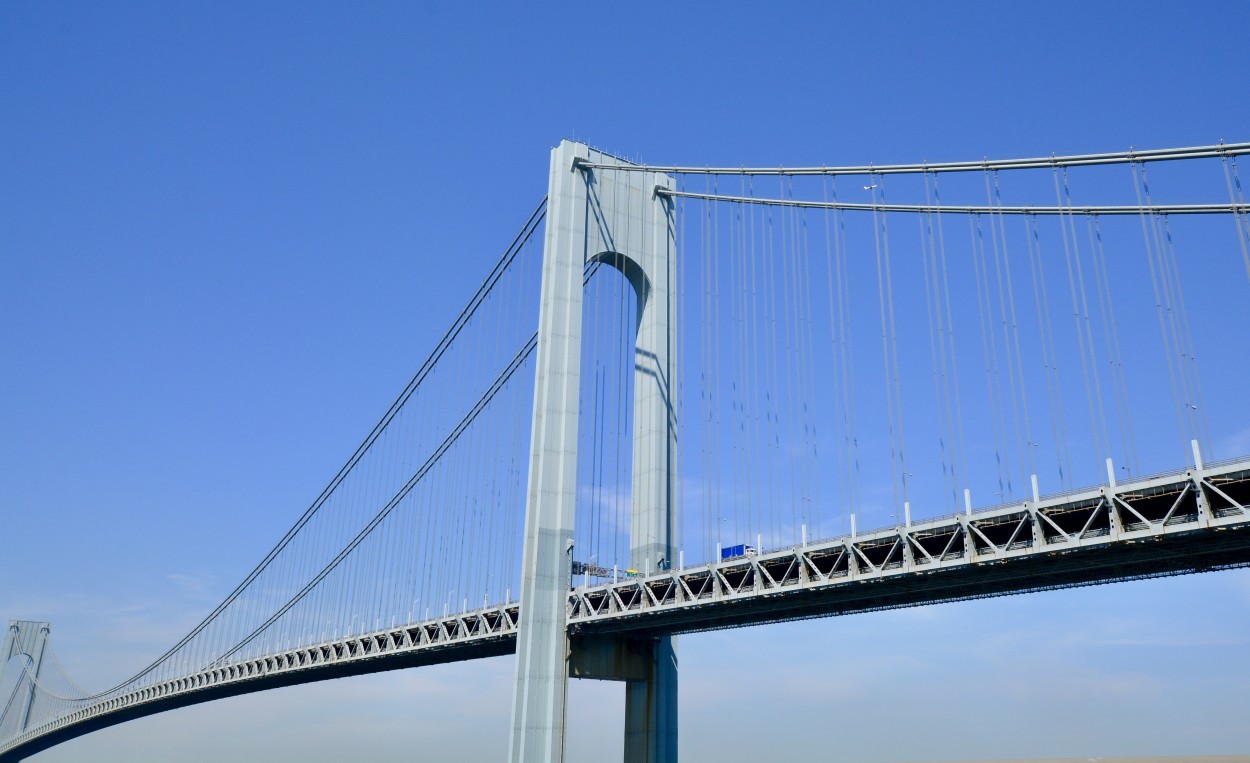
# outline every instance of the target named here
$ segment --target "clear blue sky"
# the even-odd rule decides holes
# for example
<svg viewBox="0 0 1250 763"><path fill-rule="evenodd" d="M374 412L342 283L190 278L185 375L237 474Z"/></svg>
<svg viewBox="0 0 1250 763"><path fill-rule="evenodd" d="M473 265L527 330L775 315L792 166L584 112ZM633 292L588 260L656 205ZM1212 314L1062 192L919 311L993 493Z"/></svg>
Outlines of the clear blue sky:
<svg viewBox="0 0 1250 763"><path fill-rule="evenodd" d="M50 619L64 664L86 686L101 686L160 653L240 579L323 486L399 390L544 191L549 148L565 136L638 160L690 164L798 165L967 159L1189 145L1249 139L1250 107L1242 80L1250 67L1250 7L1243 3L792 3L604 4L302 3L220 4L7 2L0 9L0 507L5 542L0 618ZM1250 683L1250 575L1224 573L691 637L682 642L683 759L732 761L787 754L886 760L1248 752L1244 702ZM35 761L345 761L380 755L498 760L506 743L512 661L505 659L314 685L209 704L106 730L36 757ZM619 751L621 687L575 682L570 722L570 760L596 760L598 738Z"/></svg>

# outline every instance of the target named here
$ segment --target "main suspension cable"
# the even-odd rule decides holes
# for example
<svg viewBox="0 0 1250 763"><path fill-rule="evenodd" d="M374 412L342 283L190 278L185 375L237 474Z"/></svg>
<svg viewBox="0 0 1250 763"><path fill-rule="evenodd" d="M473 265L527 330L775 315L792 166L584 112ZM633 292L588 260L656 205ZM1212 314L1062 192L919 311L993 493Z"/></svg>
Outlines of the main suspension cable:
<svg viewBox="0 0 1250 763"><path fill-rule="evenodd" d="M544 196L503 254L419 369L357 449L326 487L277 543L234 590L185 636L147 666L128 678L105 690L79 699L88 700L105 696L146 676L202 632L240 596L291 542L300 531L326 502L375 442L432 370L511 264L545 216L547 200Z"/></svg>
<svg viewBox="0 0 1250 763"><path fill-rule="evenodd" d="M1078 214L1119 215L1160 214L1244 214L1250 212L1250 203L1215 203L1131 206L1127 205L1084 206L1078 207L1050 206L949 205L945 206L897 204L833 202L776 198L753 198L686 191L677 191L656 187L655 193L662 196L692 198L713 201L750 203L768 206L841 209L851 211L931 213L943 212L952 213L1002 215L1061 215Z"/></svg>
<svg viewBox="0 0 1250 763"><path fill-rule="evenodd" d="M707 175L825 175L829 176L850 175L920 174L934 172L972 172L986 170L1025 169L1163 161L1243 155L1250 154L1250 142L1176 148L1016 159L885 165L818 167L695 167L691 166L579 164L581 168L637 172L660 172L674 174Z"/></svg>

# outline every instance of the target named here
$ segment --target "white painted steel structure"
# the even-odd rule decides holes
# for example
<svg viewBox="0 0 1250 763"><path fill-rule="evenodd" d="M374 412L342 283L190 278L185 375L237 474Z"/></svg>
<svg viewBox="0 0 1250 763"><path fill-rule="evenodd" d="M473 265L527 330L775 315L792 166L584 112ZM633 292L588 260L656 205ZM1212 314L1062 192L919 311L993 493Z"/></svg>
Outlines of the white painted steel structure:
<svg viewBox="0 0 1250 763"><path fill-rule="evenodd" d="M677 634L1250 565L1250 457L1204 465L1195 441L1192 466L1161 475L1119 481L1109 458L1106 485L1041 497L1034 481L1032 499L974 511L965 491L965 512L913 522L908 502L902 525L864 532L833 538L800 543L684 567L677 535L677 235L675 199L852 210L1004 215L1132 214L1146 216L1200 212L1232 216L1249 276L1250 219L1236 174L1228 174L1229 204L1031 207L856 204L687 192L668 174L880 175L1058 167L1238 156L1250 153L1247 143L1145 152L993 162L763 170L642 167L568 140L551 152L548 195L426 364L330 487L253 573L192 633L141 673L102 693L61 696L49 681L50 625L14 620L4 638L5 667L18 666L0 721L0 763L18 759L68 739L120 722L212 699L336 677L517 653L510 759L530 763L563 759L568 678L578 676L626 683L625 756L627 763L671 763L677 756ZM456 591L439 588L444 617L413 618L419 603L403 590L401 624L370 628L333 608L388 573L411 549L404 537L351 569L365 571L345 584L322 584L365 554L351 556L427 477L536 352L532 403L520 418L531 417L519 603L499 585L495 604L449 613ZM399 412L483 302L543 218L546 210L538 333L513 325L527 342L483 379L496 379L481 397L467 396L468 414L453 409L449 431L431 430L433 449L414 469L395 470L397 489L383 491L384 506L336 524L346 540L319 529L328 559L281 579L274 564L260 589L284 582L293 590L272 593L273 608L254 611L214 633L217 617L266 570L375 444L405 423ZM608 567L574 559L584 290L589 268L614 267L627 278L635 300L628 573L607 579ZM489 463L501 453L490 449L503 429L490 430L469 454ZM438 576L454 563L472 569L472 561L443 555L425 569ZM283 616L306 604L312 614L283 631ZM349 634L326 638L308 623ZM571 585L575 563L588 585ZM509 473L520 490L522 465ZM507 508L499 490L490 499Z"/></svg>
<svg viewBox="0 0 1250 763"><path fill-rule="evenodd" d="M576 643L584 636L647 640L655 633L689 632L801 618L825 616L1191 572L1243 564L1250 549L1250 458L941 518L620 581L573 588L566 598L567 623ZM59 733L70 737L127 720L222 697L344 676L512 653L516 648L522 608L514 603L371 632L222 665L140 689L107 696L70 715L33 727L0 745L0 758ZM36 651L39 632L46 638L47 624L35 623L21 631ZM960 579L961 572L981 571L975 580ZM1047 573L1068 561L1064 575ZM896 591L880 590L893 582Z"/></svg>
<svg viewBox="0 0 1250 763"><path fill-rule="evenodd" d="M519 610L516 604L457 614L445 618L335 639L312 646L274 652L266 655L208 667L195 673L140 688L103 695L92 704L55 719L30 728L0 745L0 760L9 760L11 753L27 746L31 753L48 745L33 744L58 733L68 738L131 719L228 696L350 675L510 653L514 649Z"/></svg>
<svg viewBox="0 0 1250 763"><path fill-rule="evenodd" d="M919 605L935 602L1183 573L1246 563L1238 557L1250 544L1250 460L1240 460L1089 489L786 548L658 574L578 588L569 595L569 622L573 631L601 629L688 632L765 622ZM866 584L893 580L906 587L892 598ZM983 570L966 588L956 574L960 571ZM1025 561L1032 562L1028 579L1014 577ZM1047 562L1057 569L1065 561L1065 576L1049 575ZM1184 538L1180 550L1163 542ZM1133 549L1132 559L1118 554ZM923 578L926 589L914 588Z"/></svg>

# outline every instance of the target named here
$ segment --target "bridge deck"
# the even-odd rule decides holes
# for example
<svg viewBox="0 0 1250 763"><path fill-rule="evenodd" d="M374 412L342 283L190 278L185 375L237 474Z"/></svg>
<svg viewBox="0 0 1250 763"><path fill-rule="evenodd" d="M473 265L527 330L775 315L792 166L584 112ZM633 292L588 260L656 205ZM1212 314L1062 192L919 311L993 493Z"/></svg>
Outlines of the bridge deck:
<svg viewBox="0 0 1250 763"><path fill-rule="evenodd" d="M608 633L637 636L699 631L1245 566L1250 566L1250 459L1219 465L890 528L645 577L574 588L568 597L570 634ZM111 696L26 732L0 748L0 763L12 762L74 737L121 722L214 699L333 678L514 653L520 606L509 604L343 638L204 669L200 672Z"/></svg>
<svg viewBox="0 0 1250 763"><path fill-rule="evenodd" d="M1250 565L1250 462L1244 460L948 517L648 576L576 589L570 596L570 632L679 633L909 606Z"/></svg>

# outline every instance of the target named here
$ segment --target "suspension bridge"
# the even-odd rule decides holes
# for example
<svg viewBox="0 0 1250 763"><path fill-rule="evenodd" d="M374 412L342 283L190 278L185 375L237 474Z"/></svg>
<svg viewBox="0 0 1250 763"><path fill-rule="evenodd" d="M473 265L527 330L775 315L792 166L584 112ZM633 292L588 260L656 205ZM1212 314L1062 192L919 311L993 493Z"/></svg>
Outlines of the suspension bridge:
<svg viewBox="0 0 1250 763"><path fill-rule="evenodd" d="M1250 422L1236 380L1250 370L1240 348L1250 319L1250 213L1237 167L1250 143L1011 160L786 168L646 166L566 140L552 151L548 189L442 338L354 453L260 562L189 632L136 674L98 691L80 688L59 663L49 623L14 619L5 632L0 686L0 761L14 761L103 727L213 699L345 676L515 653L511 761L561 760L569 677L621 681L625 688L625 759L658 763L677 759L678 634L1246 566L1250 563L1250 455L1222 450Z"/></svg>

